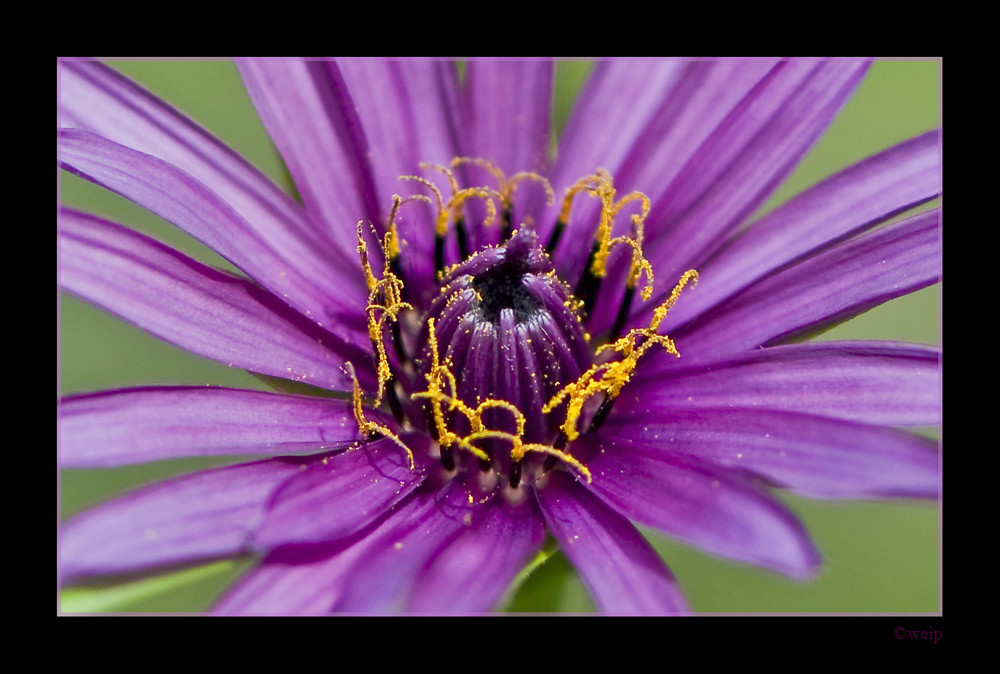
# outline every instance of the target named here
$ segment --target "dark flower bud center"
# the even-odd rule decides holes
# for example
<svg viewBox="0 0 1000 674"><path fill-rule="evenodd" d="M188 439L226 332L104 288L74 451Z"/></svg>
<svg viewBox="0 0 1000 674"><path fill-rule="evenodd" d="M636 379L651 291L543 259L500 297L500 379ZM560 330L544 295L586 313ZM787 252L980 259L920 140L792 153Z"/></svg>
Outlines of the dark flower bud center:
<svg viewBox="0 0 1000 674"><path fill-rule="evenodd" d="M432 427L445 450L456 444L459 452L470 444L490 458L478 456L480 464L504 474L523 470L518 460L511 461L511 452L518 443L550 445L556 440L564 415L541 412L544 405L561 389L591 367L591 356L571 293L553 272L551 261L539 246L535 233L522 229L502 246L484 249L449 270L442 280L441 291L429 308L419 365L422 375L448 379L440 369L432 372L435 359L431 351L436 346L436 361L454 376L455 396L465 406L462 410L452 405L451 381L440 381L440 389L449 398L426 402L430 418L433 404L439 406L447 428ZM532 455L529 466L540 465L541 457ZM433 341L429 332L432 318L434 329Z"/></svg>

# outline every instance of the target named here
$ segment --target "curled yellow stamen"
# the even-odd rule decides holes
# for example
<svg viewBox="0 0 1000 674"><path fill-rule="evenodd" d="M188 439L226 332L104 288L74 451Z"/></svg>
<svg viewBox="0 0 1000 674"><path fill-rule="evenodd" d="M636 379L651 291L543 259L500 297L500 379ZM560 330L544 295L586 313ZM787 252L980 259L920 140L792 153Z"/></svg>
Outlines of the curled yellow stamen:
<svg viewBox="0 0 1000 674"><path fill-rule="evenodd" d="M437 203L437 215L435 229L437 236L444 236L447 232L449 218L460 213L464 201L472 197L482 198L486 202L487 210L487 216L482 225L487 226L492 224L496 215L496 207L492 199L497 196L495 191L484 188L473 187L460 189L451 171L446 167L435 164L421 163L421 168L427 168L439 171L447 177L451 190L451 196L446 202L442 197L441 192L433 182L423 177L410 175L400 176L400 179L416 181L428 187L434 193Z"/></svg>
<svg viewBox="0 0 1000 674"><path fill-rule="evenodd" d="M559 217L559 221L563 223L568 223L573 200L579 192L592 189L597 186L611 183L611 177L605 170L599 169L595 174L582 178L566 189Z"/></svg>
<svg viewBox="0 0 1000 674"><path fill-rule="evenodd" d="M375 422L367 420L364 413L364 394L361 388L352 364L348 361L345 365L345 369L351 377L353 382L352 399L354 416L360 432L366 435L378 434L390 438L406 452L411 470L415 469L415 460L412 451L398 436L385 426Z"/></svg>
<svg viewBox="0 0 1000 674"><path fill-rule="evenodd" d="M529 452L545 453L556 457L573 466L590 482L592 478L588 469L574 457L551 446L537 443L523 443L526 421L524 415L516 405L507 401L488 398L473 409L457 398L457 381L447 362L441 363L435 331L434 317L428 319L428 342L431 360L430 369L426 376L428 387L425 391L413 394L412 398L429 400L439 444L445 448L455 445L467 450L481 460L490 461L489 455L473 443L479 440L488 439L503 440L511 443L510 455L512 460L519 461ZM496 408L504 409L510 412L514 419L516 429L515 433L487 428L482 418L485 411ZM461 437L449 428L445 415L445 404L450 412L457 410L468 420L471 432ZM451 393L443 391L444 382Z"/></svg>
<svg viewBox="0 0 1000 674"><path fill-rule="evenodd" d="M544 177L537 173L529 171L517 172L508 178L501 170L492 163L482 158L464 157L455 157L451 164L453 168L463 164L471 164L479 166L490 172L497 180L499 193L505 208L511 208L513 193L517 186L526 180L533 180L541 184L546 194L547 204L551 204L554 198L554 194L550 182Z"/></svg>
<svg viewBox="0 0 1000 674"><path fill-rule="evenodd" d="M647 196L640 192L633 192L614 203L616 191L610 183L587 189L590 193L601 199L602 203L601 221L596 235L597 245L589 271L596 277L603 277L607 274L606 263L612 248L619 243L632 247L632 260L627 282L629 288L634 288L640 276L644 273L646 277L646 284L641 292L642 300L648 300L653 294L653 278L652 267L642 252L642 244L644 236L644 221L650 209L650 202ZM633 234L629 236L610 237L614 220L624 206L636 200L641 201L641 212L632 216Z"/></svg>
<svg viewBox="0 0 1000 674"><path fill-rule="evenodd" d="M357 224L358 244L357 248L369 289L368 304L366 308L369 336L376 353L376 367L378 382L378 390L376 398L376 406L381 404L385 391L385 385L393 378L383 337L385 324L390 321L398 321L400 310L413 308L411 304L402 300L403 282L390 269L394 246L393 242L396 238L394 221L390 220L390 226L382 243L384 258L383 274L381 280L375 277L368 259L367 246L364 240L362 221ZM401 201L398 197L391 214L394 216Z"/></svg>
<svg viewBox="0 0 1000 674"><path fill-rule="evenodd" d="M597 364L591 367L576 380L557 392L542 409L543 413L549 413L567 398L566 418L561 430L571 442L579 436L576 426L585 403L593 397L602 393L610 400L618 396L623 386L629 381L637 366L639 359L656 343L675 356L680 356L673 341L665 335L659 335L656 331L688 282L696 282L697 273L694 269L684 273L669 296L655 311L648 328L634 329L613 343L600 346L595 355L608 350L616 351L623 356L620 360Z"/></svg>

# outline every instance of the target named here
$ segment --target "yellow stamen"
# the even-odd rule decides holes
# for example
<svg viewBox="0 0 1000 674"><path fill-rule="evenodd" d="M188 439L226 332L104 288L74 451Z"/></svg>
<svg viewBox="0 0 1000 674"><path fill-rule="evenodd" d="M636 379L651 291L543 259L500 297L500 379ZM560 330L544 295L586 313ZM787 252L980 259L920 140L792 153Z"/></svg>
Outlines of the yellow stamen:
<svg viewBox="0 0 1000 674"><path fill-rule="evenodd" d="M547 200L546 204L551 204L554 198L554 194L549 181L538 173L527 171L518 172L507 178L503 172L492 163L484 159L468 157L455 157L452 162L452 168L465 164L471 164L479 166L493 174L498 183L498 191L505 208L511 208L513 192L520 183L526 180L533 180L540 183L545 191Z"/></svg>
<svg viewBox="0 0 1000 674"><path fill-rule="evenodd" d="M363 238L362 221L357 224L358 245L357 247L369 289L368 304L366 308L368 323L369 336L376 351L376 367L378 379L378 391L376 397L376 407L382 403L386 383L392 379L392 372L390 367L383 337L385 324L390 321L397 321L399 313L402 309L413 309L412 305L402 300L403 282L390 269L392 259L393 241L396 237L394 221L390 220L390 226L382 244L384 256L383 278L376 279L368 261L367 246ZM397 199L390 217L394 216L401 201Z"/></svg>
<svg viewBox="0 0 1000 674"><path fill-rule="evenodd" d="M377 433L391 439L406 452L411 470L415 469L415 461L413 453L409 448L398 436L385 426L372 421L367 420L364 414L364 394L361 388L352 364L348 361L344 367L353 380L352 399L354 416L360 432L366 435Z"/></svg>
<svg viewBox="0 0 1000 674"><path fill-rule="evenodd" d="M543 413L548 414L567 398L566 419L561 429L570 442L580 436L576 426L584 404L593 397L602 393L610 400L618 396L623 386L629 381L637 366L639 360L654 344L658 344L675 356L680 356L673 341L669 337L657 334L658 327L689 281L696 282L697 274L696 270L688 270L680 279L667 299L656 310L648 328L633 329L612 344L605 344L598 349L595 355L610 349L622 354L622 360L593 365L577 379L556 393L542 409ZM641 344L636 344L641 336L645 338ZM601 378L595 378L600 373Z"/></svg>
<svg viewBox="0 0 1000 674"><path fill-rule="evenodd" d="M488 214L482 225L487 226L492 224L496 215L496 207L492 199L498 195L494 190L483 188L473 187L460 189L454 176L450 169L441 165L428 163L421 163L419 167L432 169L440 172L446 176L451 189L451 196L445 203L439 189L430 181L425 178L409 175L401 176L401 179L417 181L427 186L434 193L437 200L438 210L436 225L436 234L443 237L447 232L448 221L452 216L460 213L464 201L471 197L480 197L486 202Z"/></svg>
<svg viewBox="0 0 1000 674"><path fill-rule="evenodd" d="M641 292L642 300L647 300L652 296L653 282L652 266L644 256L642 250L642 242L644 235L644 221L650 209L650 202L647 196L640 192L633 192L614 203L616 189L609 183L599 185L587 191L601 199L602 203L601 221L596 236L598 244L591 266L591 273L596 277L603 277L607 274L606 263L612 248L617 244L624 244L632 247L632 263L627 279L628 287L634 288L640 276L645 272L646 284ZM641 212L632 216L633 236L610 237L614 219L626 204L637 200L641 201Z"/></svg>
<svg viewBox="0 0 1000 674"><path fill-rule="evenodd" d="M605 170L599 169L595 174L582 178L566 189L559 217L559 221L565 223L569 223L569 217L573 200L579 192L591 189L594 184L598 185L611 182L611 177Z"/></svg>
<svg viewBox="0 0 1000 674"><path fill-rule="evenodd" d="M445 448L456 445L465 449L483 461L490 461L489 455L473 443L478 440L487 439L505 440L511 443L511 460L520 461L527 452L539 452L554 456L573 466L590 482L592 478L588 469L574 457L551 446L537 443L523 443L526 421L524 415L516 405L504 400L487 398L473 409L457 398L457 381L447 362L441 363L435 329L434 317L428 320L428 342L431 360L430 370L425 377L429 387L424 391L413 394L412 399L429 399L439 444ZM483 421L483 413L492 408L506 409L514 416L516 433L487 428ZM447 404L449 412L457 410L468 420L471 430L467 435L461 436L449 429L443 407ZM447 383L450 393L446 393L442 388L442 381Z"/></svg>

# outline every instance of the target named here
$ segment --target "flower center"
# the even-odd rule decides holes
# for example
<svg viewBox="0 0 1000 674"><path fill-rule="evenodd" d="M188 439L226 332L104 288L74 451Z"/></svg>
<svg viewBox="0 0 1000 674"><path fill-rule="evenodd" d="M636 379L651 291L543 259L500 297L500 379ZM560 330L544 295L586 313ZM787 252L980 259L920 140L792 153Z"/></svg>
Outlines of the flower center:
<svg viewBox="0 0 1000 674"><path fill-rule="evenodd" d="M367 314L378 387L372 407L387 402L403 431L424 430L439 444L442 466L449 471L480 471L506 480L510 487L533 482L543 473L561 464L588 481L592 478L585 465L572 455L571 443L582 432L598 427L643 355L656 344L679 356L672 341L655 331L685 285L697 275L689 270L655 313L649 328L633 330L619 338L639 280L645 274L646 284L640 293L644 301L652 295L652 269L642 254L643 221L650 205L646 196L635 192L617 200L610 176L601 171L578 182L566 191L561 214L544 250L530 226L513 227L511 199L516 185L527 178L541 182L552 200L547 181L535 174L517 174L509 179L485 161L458 158L451 167L471 162L492 172L499 186L460 188L450 168L430 166L447 177L452 195L446 200L433 182L416 176L403 176L427 186L435 200L419 194L406 200L396 197L382 242L384 261L381 279L372 271L360 222L358 227L359 253L370 291ZM395 219L401 204L414 200L436 203L435 260L439 290L422 310L420 320L401 322L401 315L418 311L406 300L397 258L400 249ZM572 199L582 191L601 200L601 217L591 254L574 292L557 276L550 258L567 223ZM621 304L609 342L592 351L585 328L612 247L625 245L632 253ZM473 197L486 201L485 227L496 218L498 201L503 230L500 243L469 254L463 203ZM362 433L392 437L407 453L413 465L413 455L398 433L365 417L365 395L354 376L354 411ZM632 235L611 236L616 215L631 202L640 202L640 212L632 216ZM445 243L449 222L455 232L461 261L445 269ZM409 326L409 338L404 337L402 325Z"/></svg>
<svg viewBox="0 0 1000 674"><path fill-rule="evenodd" d="M441 291L430 305L421 342L418 372L433 383L427 398L430 404L449 407L436 417L431 427L446 453L446 466L452 462L448 450L462 438L483 451L476 454L482 464L508 476L522 457L517 450L525 446L553 446L562 423L555 416L542 411L548 401L591 366L591 356L580 319L574 310L569 291L557 278L533 231L522 228L503 245L482 250L456 266L442 279ZM463 403L456 408L453 398Z"/></svg>

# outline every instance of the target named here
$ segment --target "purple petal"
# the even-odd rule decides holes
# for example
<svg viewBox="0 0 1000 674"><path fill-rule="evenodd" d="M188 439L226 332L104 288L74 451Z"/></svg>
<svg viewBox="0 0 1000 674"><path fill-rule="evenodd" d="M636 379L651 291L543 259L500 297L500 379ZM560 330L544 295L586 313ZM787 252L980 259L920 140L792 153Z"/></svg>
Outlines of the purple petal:
<svg viewBox="0 0 1000 674"><path fill-rule="evenodd" d="M333 609L339 611L369 613L385 613L404 610L413 586L421 571L438 552L462 533L478 527L487 510L489 495L473 493L458 479L451 481L437 492L424 492L415 495L415 504L404 517L402 512L390 517L385 526L379 529L368 542L364 555L350 572L350 582Z"/></svg>
<svg viewBox="0 0 1000 674"><path fill-rule="evenodd" d="M622 193L637 189L654 198L676 179L686 163L736 105L774 67L775 59L727 60L716 61L654 62L629 60L607 61L598 64L582 92L560 141L559 156L553 178L554 188L564 188L598 168L609 169ZM594 200L577 199L568 227L569 234L560 245L560 270L570 279L575 278L589 252L597 222ZM549 227L559 208L558 202L542 222L542 227Z"/></svg>
<svg viewBox="0 0 1000 674"><path fill-rule="evenodd" d="M386 221L393 195L427 194L416 183L400 181L400 175L420 175L437 178L441 175L420 168L421 161L448 166L452 159L461 154L458 148L458 90L457 73L453 62L427 59L385 60L363 58L339 59L337 65L363 126L365 138L371 154L371 163L380 214L379 226ZM396 222L399 235L403 242L402 270L408 282L408 293L421 293L413 284L432 284L435 278L433 259L435 223L431 210L408 206L397 212Z"/></svg>
<svg viewBox="0 0 1000 674"><path fill-rule="evenodd" d="M797 578L810 577L819 562L819 556L800 522L778 502L755 487L742 473L718 467L700 459L671 452L642 443L622 439L603 431L579 437L572 449L588 467L594 478L587 487L602 500L630 520L656 528L679 539L718 555L767 567Z"/></svg>
<svg viewBox="0 0 1000 674"><path fill-rule="evenodd" d="M597 63L581 91L559 140L558 155L551 176L555 186L566 187L598 167L604 167L615 176L636 139L642 138L642 132L651 121L665 116L664 109L689 73L698 67L682 61L650 60L605 60ZM628 101L629 105L621 105L621 101Z"/></svg>
<svg viewBox="0 0 1000 674"><path fill-rule="evenodd" d="M336 65L346 85L364 128L365 138L369 147L381 209L388 209L392 193L398 193L406 185L398 179L402 173L418 174L420 161L448 165L459 152L458 147L456 110L459 97L457 75L452 62L426 59L386 60L363 58L338 59Z"/></svg>
<svg viewBox="0 0 1000 674"><path fill-rule="evenodd" d="M672 310L665 326L680 325L756 280L808 254L819 251L844 238L870 228L939 194L941 190L939 132L932 131L898 145L848 168L795 197L759 221L700 269L701 277L698 289ZM644 307L647 315L657 302L653 301Z"/></svg>
<svg viewBox="0 0 1000 674"><path fill-rule="evenodd" d="M365 351L343 343L340 339L318 328L248 281L205 266L138 233L84 214L64 210L60 216L60 280L64 288L113 312L161 338L196 353L230 365L268 375L305 382L326 388L345 390L351 386L351 380L341 369L345 359L359 365L359 375L371 376L367 366L372 359Z"/></svg>
<svg viewBox="0 0 1000 674"><path fill-rule="evenodd" d="M355 538L333 543L283 547L273 550L254 568L244 574L238 582L229 588L212 609L213 614L272 614L305 615L329 612L336 598L343 592L344 586L350 579L347 572L366 550L364 544L355 544Z"/></svg>
<svg viewBox="0 0 1000 674"><path fill-rule="evenodd" d="M61 166L122 195L162 217L200 240L299 311L319 324L331 324L355 313L368 299L363 273L344 273L359 266L339 266L319 257L306 241L288 239L280 241L266 239L229 205L195 179L161 160L114 143L87 131L61 130L58 137Z"/></svg>
<svg viewBox="0 0 1000 674"><path fill-rule="evenodd" d="M467 64L466 81L468 100L466 125L470 132L464 139L465 154L490 160L508 175L521 171L545 172L547 161L553 70L552 61L519 60L515 61L472 60Z"/></svg>
<svg viewBox="0 0 1000 674"><path fill-rule="evenodd" d="M181 457L220 455L303 453L342 448L361 439L350 401L266 393L255 391L199 387L178 387L119 390L71 397L62 400L60 422L60 461L63 468L86 468L109 467Z"/></svg>
<svg viewBox="0 0 1000 674"><path fill-rule="evenodd" d="M649 195L655 204L647 222L648 233L645 253L659 273L669 278L678 277L685 269L698 264L731 232L751 215L790 172L826 128L860 82L868 66L867 61L833 60L816 63L809 61L784 61L774 68L734 109L692 157L676 180L662 193Z"/></svg>
<svg viewBox="0 0 1000 674"><path fill-rule="evenodd" d="M886 301L934 283L941 273L939 211L935 209L863 235L756 283L672 334L682 356L693 361L754 348L844 320Z"/></svg>
<svg viewBox="0 0 1000 674"><path fill-rule="evenodd" d="M689 610L674 577L656 552L628 520L610 509L591 493L562 472L552 472L545 486L535 490L548 526L579 573L599 609L604 613L653 615L687 613Z"/></svg>
<svg viewBox="0 0 1000 674"><path fill-rule="evenodd" d="M647 187L653 206L646 222L644 251L660 280L663 297L686 269L701 265L774 191L823 132L860 81L867 67L866 62L841 60L826 61L794 60L782 61L763 77L714 129L672 181ZM590 325L595 332L608 328L621 300L615 284L606 284L594 313L604 319ZM627 256L621 255L610 267L608 278L621 279Z"/></svg>
<svg viewBox="0 0 1000 674"><path fill-rule="evenodd" d="M616 403L616 413L649 410L659 418L676 410L714 408L738 408L791 411L888 426L931 426L941 423L940 348L884 342L830 342L796 344L752 350L719 360L693 365L665 354L645 362Z"/></svg>
<svg viewBox="0 0 1000 674"><path fill-rule="evenodd" d="M275 459L208 470L164 481L130 493L86 511L63 524L61 534L61 569L63 578L127 573L239 554L248 551L250 536L262 517L267 500L276 487L314 459Z"/></svg>
<svg viewBox="0 0 1000 674"><path fill-rule="evenodd" d="M417 613L446 614L464 614L486 612L496 607L504 592L545 540L545 527L533 503L529 501L514 505L503 499L494 499L489 506L489 510L478 526L466 530L431 561L415 584L408 610Z"/></svg>
<svg viewBox="0 0 1000 674"><path fill-rule="evenodd" d="M352 251L356 245L356 225L361 219L380 224L378 196L375 192L368 147L358 112L354 107L344 81L334 64L321 60L277 59L246 59L239 62L240 71L251 98L286 164L307 209L328 225L328 233L343 251Z"/></svg>
<svg viewBox="0 0 1000 674"><path fill-rule="evenodd" d="M98 61L60 61L60 118L63 126L91 131L110 140L161 159L194 177L228 204L279 250L287 246L278 242L286 238L303 239L307 250L318 260L336 260L338 265L355 263L353 245L343 250L332 245L323 232L298 204L265 176L213 136L164 102Z"/></svg>
<svg viewBox="0 0 1000 674"><path fill-rule="evenodd" d="M348 537L375 521L422 483L432 460L428 458L429 440L426 436L411 434L401 438L413 454L416 465L411 469L408 454L394 440L386 438L312 464L282 485L274 494L263 521L254 535L254 543L261 548L272 548L288 543L308 543L330 541Z"/></svg>
<svg viewBox="0 0 1000 674"><path fill-rule="evenodd" d="M891 497L936 498L939 490L939 458L934 441L892 429L797 413L759 409L686 409L660 410L652 404L648 409L636 406L624 414L613 414L601 429L601 435L659 447L666 458L684 453L720 466L746 470L765 477L770 483L813 498L882 498Z"/></svg>
<svg viewBox="0 0 1000 674"><path fill-rule="evenodd" d="M469 491L456 479L439 490L423 488L402 501L378 524L347 539L332 544L283 546L269 553L259 566L247 573L212 610L217 613L313 613L331 611L377 613L403 609L407 594L427 560L439 549L466 528L475 524L486 509L485 504L469 503Z"/></svg>

